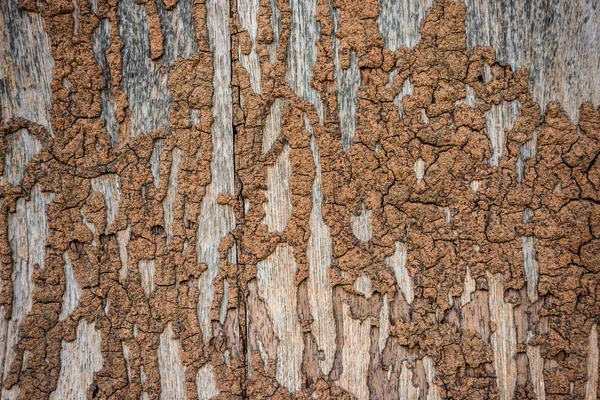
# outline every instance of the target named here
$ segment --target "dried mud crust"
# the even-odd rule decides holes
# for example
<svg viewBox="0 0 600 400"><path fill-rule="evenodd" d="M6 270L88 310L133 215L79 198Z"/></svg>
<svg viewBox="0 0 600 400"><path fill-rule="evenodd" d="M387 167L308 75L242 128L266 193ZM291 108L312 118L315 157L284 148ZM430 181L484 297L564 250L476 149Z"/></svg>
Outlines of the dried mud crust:
<svg viewBox="0 0 600 400"><path fill-rule="evenodd" d="M21 398L48 398L57 386L61 369L61 345L73 341L82 318L101 333L102 366L86 393L92 398L160 398L159 346L168 324L179 344L187 398L198 398L197 371L211 364L220 398L360 398L338 384L343 371L344 325L359 321L368 325L367 357L368 395L372 398L399 398L402 365L411 366L413 384L423 399L429 390L423 360L429 357L435 364L434 382L442 399L500 398L491 336L501 329L494 320L495 306L508 307L515 324L515 398L537 398L527 358L528 344L537 346L546 364L542 372L547 398L583 398L587 379L588 335L599 319L600 227L600 111L588 103L581 106L579 122L571 123L559 104L549 103L544 114L530 95L527 72L496 63L494 49L466 46L464 3L437 0L421 24L418 44L412 49L386 50L377 26L377 1L318 1L315 11L321 34L315 38L315 64L311 85L318 92L324 113L290 87L286 69L293 17L289 2L275 1L280 29L274 34L271 2L259 2L255 38L242 28L235 1L231 5L230 25L235 171L235 194L219 196L218 203L233 210L237 226L219 245L220 264L211 311L212 337L205 341L198 320L199 280L208 267L197 256L198 217L211 178L213 107L213 55L208 36L206 2L195 1L192 12L197 52L164 66L165 42L155 1L137 2L147 10L151 61L166 74L171 101L166 129L131 133L132 106L121 86L124 70L117 1L98 0L96 12L88 1L80 1L75 35L74 2L64 0L48 2L24 1L22 8L43 15L55 62L52 75L52 136L42 127L20 119L3 121L0 144L3 159L7 150L6 137L24 127L40 140L43 150L29 163L22 184L2 186L0 244L2 282L10 282L14 267L7 222L19 198L28 199L35 185L55 197L47 208L48 233L44 268L34 269L33 307L20 326L15 360L2 384L7 388L18 385ZM290 247L296 264L293 282L302 349L301 389L291 394L277 377L278 338L268 301L259 294L257 268L283 245ZM322 372L323 351L317 347L308 286L310 271L308 255L316 169L314 147L320 154L321 216L331 235L331 287L336 349L330 372ZM354 56L360 72L352 146L343 151L334 68L334 40L338 40L342 70L348 69ZM270 230L265 222L266 174L284 151L289 151L289 196L291 210L284 230ZM104 18L110 21L110 44L105 55L121 140L112 145L102 114L102 93L107 87L106 75L94 54L93 36ZM485 116L493 107L517 101L521 111L505 134L505 144L497 166L489 165L494 153ZM59 320L66 284L65 253L71 261L81 292L80 302L67 319ZM406 268L411 279L414 300L400 290L394 270L387 261L396 251L397 241L406 245ZM537 291L533 297L525 270L522 238L535 238L535 260L539 267ZM262 145L270 109L282 98L281 133L266 152ZM251 87L251 76L238 58L256 51L260 69L260 94ZM120 193L116 210L110 211L97 181L112 180ZM372 228L365 242L352 231L352 220L365 208ZM137 268L144 259L154 261L153 290L147 293ZM12 314L12 285L4 285L0 297L7 319ZM395 101L409 79L413 93L401 98L402 116ZM522 148L536 139L536 155L524 158ZM171 173L176 151L180 153L174 194ZM367 278L371 289L360 292L355 281ZM172 223L165 225L166 203L172 206ZM159 140L158 174L151 167ZM489 296L498 281L502 291L497 299ZM331 11L339 10L339 27L334 26ZM127 231L125 262L120 238ZM384 324L388 325L382 348L378 348ZM466 279L474 282L465 297ZM229 262L231 251L237 254L237 263ZM386 322L381 317L383 308L390 311ZM163 2L170 11L178 2ZM517 162L525 163L520 177Z"/></svg>

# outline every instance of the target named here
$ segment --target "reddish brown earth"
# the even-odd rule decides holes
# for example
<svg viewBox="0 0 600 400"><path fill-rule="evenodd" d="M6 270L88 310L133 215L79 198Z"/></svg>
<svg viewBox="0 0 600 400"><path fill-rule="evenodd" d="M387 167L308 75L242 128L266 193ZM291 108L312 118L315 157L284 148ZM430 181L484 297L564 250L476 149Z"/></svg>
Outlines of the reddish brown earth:
<svg viewBox="0 0 600 400"><path fill-rule="evenodd" d="M558 103L548 104L544 113L531 97L527 70L497 63L493 47L466 48L465 4L446 0L436 1L421 25L419 43L412 49L386 50L377 26L377 1L330 1L340 12L341 67L350 67L350 54L355 52L360 72L354 143L346 153L342 147L333 61L332 22L329 2L319 0L316 19L321 24L312 87L317 90L326 111L321 124L315 106L297 95L286 82L287 45L291 28L291 11L287 1L277 1L281 30L274 64L268 60L273 39L270 2L260 1L256 45L261 71L261 94L253 92L247 70L238 61L238 44L246 55L252 48L250 36L240 25L234 1L231 6L232 87L235 164L235 195L220 195L218 201L235 211L236 228L220 242L220 265L211 312L213 337L206 343L198 322L198 280L207 267L196 258L197 220L211 175L212 139L213 57L208 41L205 1L196 0L192 12L198 52L169 66L162 65L164 42L155 2L145 2L148 13L151 59L166 71L173 104L168 114L168 128L130 137L130 106L122 87L123 43L118 30L117 0L99 0L96 14L87 1L79 1L78 34L74 35L73 1L23 1L22 9L42 14L55 63L52 72L52 137L44 127L18 117L1 123L0 156L6 157L7 136L25 127L42 142L42 151L28 164L22 184L2 186L0 229L1 281L10 282L14 266L7 221L19 198L28 199L35 184L56 197L47 208L48 228L44 269L34 269L33 307L20 326L16 356L2 384L6 389L18 384L21 399L49 398L60 380L62 343L75 340L79 321L84 319L101 333L102 365L86 392L93 398L159 398L162 389L158 358L159 338L169 323L180 346L188 399L197 398L196 372L207 363L213 366L220 398L353 398L338 383L343 367L343 305L348 306L353 319L370 321L368 387L371 398L398 398L403 359L412 367L412 381L423 400L428 392L422 357L433 359L440 398L465 399L500 398L490 336L498 328L490 318L490 280L502 276L501 302L511 305L516 335L516 399L541 398L535 393L528 358L528 345L537 346L544 361L543 378L547 399L585 398L590 332L600 317L600 110L588 102L581 106L577 123L572 123ZM257 335L273 356L277 345L269 312L257 289L257 265L284 243L291 247L296 262L297 312L303 339L302 389L292 394L276 379L276 356L269 357L266 369L259 351L251 347L253 376L248 373L249 334ZM310 132L304 127L307 114L320 155L323 219L331 234L332 263L330 268L337 349L330 374L321 371L308 294L309 261L307 257L315 171ZM291 212L285 230L270 232L264 222L266 170L289 145ZM93 51L92 36L104 17L112 23L107 56L121 140L113 147L101 115L101 93L107 84ZM520 112L507 136L499 166L489 166L493 151L484 114L495 104L519 100ZM406 243L408 271L413 283L414 301L407 302L386 259L394 254L396 241ZM120 180L120 200L114 221L107 230L107 207L102 194L92 188L92 179L115 173ZM82 294L78 305L67 320L59 321L65 288L64 253L70 258ZM163 201L168 194L173 149L181 149L171 242L167 245ZM523 253L523 237L535 237L535 257L539 266L538 298L533 303L528 296ZM264 156L262 143L266 120L275 99L285 99L279 138ZM351 228L351 217L359 215L363 206L372 212L372 238L358 241ZM146 296L138 271L139 260L155 260L154 291ZM523 145L537 135L537 155L525 161L522 184L518 184L516 165ZM150 161L156 140L163 139L159 187L154 187ZM117 233L129 227L127 277L123 281ZM380 316L385 296L389 310L389 337L379 352ZM6 319L12 315L12 285L3 285L0 297ZM393 102L408 77L415 90L403 99L403 118ZM461 305L467 265L475 285L469 304ZM355 279L368 275L373 293L368 296L356 290ZM476 106L462 104L468 84L476 93ZM419 182L414 171L416 161L423 160L424 176ZM191 123L190 109L199 110L198 123ZM229 251L236 251L237 263L228 262ZM485 65L491 66L491 80L484 79ZM226 305L225 320L219 321L222 302ZM228 282L228 298L223 302L224 280ZM129 347L129 361L124 360L123 343ZM94 234L81 215L96 227ZM170 10L177 0L163 3Z"/></svg>

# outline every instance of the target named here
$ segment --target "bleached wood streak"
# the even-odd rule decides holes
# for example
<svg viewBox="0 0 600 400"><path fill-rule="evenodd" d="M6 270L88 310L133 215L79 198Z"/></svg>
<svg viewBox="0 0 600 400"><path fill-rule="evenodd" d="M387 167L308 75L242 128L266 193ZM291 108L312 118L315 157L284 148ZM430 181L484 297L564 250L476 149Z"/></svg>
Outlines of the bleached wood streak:
<svg viewBox="0 0 600 400"><path fill-rule="evenodd" d="M52 69L54 65L49 39L44 27L44 23L41 14L19 10L18 5L22 2L18 0L5 0L0 3L0 93L1 115L4 120L19 116L42 125L52 133L50 113L52 106L51 93Z"/></svg>
<svg viewBox="0 0 600 400"><path fill-rule="evenodd" d="M142 289L143 289L146 296L148 298L155 288L154 279L156 268L154 259L150 260L140 260L138 265L140 276Z"/></svg>
<svg viewBox="0 0 600 400"><path fill-rule="evenodd" d="M368 376L368 370L370 358L370 328L371 324L369 316L364 320L353 319L350 311L350 307L344 302L342 305L343 329L342 366L343 370L338 382L339 386L356 396L358 400L364 400L369 399Z"/></svg>
<svg viewBox="0 0 600 400"><path fill-rule="evenodd" d="M519 100L515 100L509 102L502 100L499 105L492 104L491 109L485 113L485 117L487 128L487 133L491 143L493 152L492 158L490 160L490 165L494 167L498 166L503 154L506 139L505 138L505 131L513 128L513 125L516 119L520 114L520 104Z"/></svg>
<svg viewBox="0 0 600 400"><path fill-rule="evenodd" d="M116 174L107 174L97 178L92 179L91 184L94 191L101 193L104 199L106 207L107 216L105 233L108 234L110 228L116 219L118 212L121 193L120 186L120 177Z"/></svg>
<svg viewBox="0 0 600 400"><path fill-rule="evenodd" d="M336 35L340 23L339 18L340 10L334 7L330 7L333 23L333 30L332 35L334 54L334 72L337 94L339 119L342 136L342 147L344 151L348 151L352 145L355 134L356 126L356 107L358 99L358 91L360 86L361 80L357 57L355 52L351 52L349 68L345 69L342 68L340 52L341 41Z"/></svg>
<svg viewBox="0 0 600 400"><path fill-rule="evenodd" d="M181 348L178 340L174 339L171 323L169 322L161 334L159 339L158 358L161 387L161 400L183 400L187 399L185 375L186 368L181 361Z"/></svg>
<svg viewBox="0 0 600 400"><path fill-rule="evenodd" d="M289 145L285 144L281 153L278 157L274 165L268 166L266 170L266 201L263 205L265 216L263 222L269 227L269 231L276 231L283 232L286 226L292 211L291 194L289 186L289 181L292 174L292 170L289 157L290 151Z"/></svg>
<svg viewBox="0 0 600 400"><path fill-rule="evenodd" d="M130 235L131 231L130 223L128 221L127 229L123 230L117 232L117 240L119 248L119 255L121 263L121 268L119 272L119 278L122 283L126 280L128 273L128 254L127 247L130 239Z"/></svg>
<svg viewBox="0 0 600 400"><path fill-rule="evenodd" d="M271 107L270 111L266 119L265 128L263 132L262 143L262 153L265 154L269 151L278 138L281 132L281 123L282 111L285 104L285 100L281 98L276 98Z"/></svg>
<svg viewBox="0 0 600 400"><path fill-rule="evenodd" d="M532 303L536 302L538 298L539 268L538 262L535 257L535 244L538 240L534 237L522 237L523 260L525 274L527 281L527 292L529 300ZM526 208L523 217L523 224L528 224L533 217L534 213L532 209Z"/></svg>
<svg viewBox="0 0 600 400"><path fill-rule="evenodd" d="M495 330L491 335L491 341L494 359L494 366L496 373L496 380L499 392L499 396L500 400L509 400L513 398L516 385L517 374L516 357L516 335L513 310L513 304L504 302L504 295L503 276L500 274L493 275L487 270L486 272L489 288L489 305L491 321L495 326Z"/></svg>
<svg viewBox="0 0 600 400"><path fill-rule="evenodd" d="M362 208L360 216L351 215L351 228L353 233L356 238L363 242L369 241L372 237L372 210L366 210L364 203L362 203Z"/></svg>
<svg viewBox="0 0 600 400"><path fill-rule="evenodd" d="M164 139L158 139L154 141L153 149L150 160L151 168L153 179L154 186L158 189L160 186L160 178L161 180L160 171L160 161L161 157L164 147Z"/></svg>
<svg viewBox="0 0 600 400"><path fill-rule="evenodd" d="M219 395L220 392L217 387L216 380L214 373L214 369L212 365L208 364L199 369L196 377L196 381L198 396L199 400L208 400Z"/></svg>
<svg viewBox="0 0 600 400"><path fill-rule="evenodd" d="M324 356L319 363L323 374L328 375L332 368L336 349L335 333L336 329L333 313L333 296L331 283L330 270L332 259L332 248L331 237L329 228L325 223L322 216L322 206L323 198L321 189L322 177L319 148L311 127L305 114L305 126L311 134L311 149L315 165L315 176L312 188L312 208L309 221L310 235L307 250L307 257L309 265L308 293L313 321L311 327L311 331L316 341L319 350L323 352Z"/></svg>
<svg viewBox="0 0 600 400"><path fill-rule="evenodd" d="M476 288L476 282L474 278L473 280L471 273L470 268L467 264L464 282L464 287L463 292L461 295L461 301L460 299L461 308L471 301L471 297Z"/></svg>
<svg viewBox="0 0 600 400"><path fill-rule="evenodd" d="M412 304L414 297L413 286L411 278L407 268L406 269L407 255L407 251L406 244L398 241L395 244L395 251L393 255L385 259L386 264L391 266L395 273L398 286L408 304Z"/></svg>
<svg viewBox="0 0 600 400"><path fill-rule="evenodd" d="M202 202L200 214L198 218L198 230L196 248L199 263L207 263L208 269L201 276L198 283L200 291L198 306L198 318L205 344L213 337L209 313L214 299L213 281L220 270L219 246L221 241L235 226L235 217L232 210L227 205L220 205L216 202L219 194L234 195L234 161L231 84L231 67L229 13L229 2L224 0L209 0L207 4L207 23L210 46L213 56L214 71L213 80L213 118L212 135L213 156L211 162L211 181ZM237 255L233 251L229 253L229 261L235 264Z"/></svg>
<svg viewBox="0 0 600 400"><path fill-rule="evenodd" d="M178 175L183 151L175 147L172 152L172 158L171 167L168 190L167 189L167 194L163 201L164 223L165 223L166 241L167 246L172 242L173 236L173 230L175 206L175 201L178 191Z"/></svg>
<svg viewBox="0 0 600 400"><path fill-rule="evenodd" d="M51 92L52 70L54 63L49 40L41 14L19 10L20 1L16 0L0 1L0 91L1 119L7 121L14 117L21 117L44 126L53 136L50 113L52 106ZM8 214L8 238L12 254L13 264L12 282L0 282L0 288L13 285L13 303L12 314L9 319L4 318L4 308L0 308L0 364L2 379L6 378L15 357L14 346L19 342L19 324L31 310L34 285L32 281L33 272L36 265L43 269L45 265L46 238L48 233L46 207L53 201L53 194L43 194L37 184L32 190L29 201L22 198L17 200L15 212ZM7 137L7 146L4 175L0 179L0 184L19 185L23 179L26 168L35 155L41 151L41 143L24 128ZM19 394L19 384L8 390L2 386L0 398L16 398Z"/></svg>
<svg viewBox="0 0 600 400"><path fill-rule="evenodd" d="M101 351L101 333L95 329L95 323L89 323L84 319L80 319L77 329L75 341L71 342L62 341L61 358L61 369L56 389L50 396L50 400L60 400L64 399L83 400L88 399L88 390L94 379L94 374L98 372L102 369L103 359Z"/></svg>
<svg viewBox="0 0 600 400"><path fill-rule="evenodd" d="M433 3L433 0L413 1L415 0L379 0L379 16L377 20L379 30L387 48L394 51L404 46L412 48L417 44L420 38L419 30L422 20L427 14Z"/></svg>
<svg viewBox="0 0 600 400"><path fill-rule="evenodd" d="M22 117L42 125L53 135L50 114L52 107L51 93L52 69L54 65L49 39L46 33L43 20L40 14L19 10L20 1L16 0L0 1L0 91L1 119L7 121L14 117ZM4 318L4 308L0 308L0 364L2 379L6 378L15 357L14 346L19 342L19 324L32 308L32 296L34 285L32 281L33 271L36 264L43 270L45 257L47 230L46 207L53 199L52 194L43 194L37 185L33 188L29 202L22 198L17 200L15 212L8 215L8 237L13 259L12 282L0 282L0 288L12 285L14 292L12 314L9 319ZM24 128L7 137L7 148L4 174L0 179L0 184L17 185L21 183L27 166L36 154L41 151L41 143ZM19 394L19 384L8 390L2 386L0 397L8 399L16 398Z"/></svg>
<svg viewBox="0 0 600 400"><path fill-rule="evenodd" d="M535 249L536 237L522 237L522 243L524 262L524 268L527 281L527 293L530 301L533 302L537 301L538 296L539 268L538 262L535 258Z"/></svg>
<svg viewBox="0 0 600 400"><path fill-rule="evenodd" d="M65 277L65 290L63 296L63 302L61 312L59 316L59 321L62 321L71 315L79 303L81 296L81 288L76 279L72 263L67 252L64 252L63 257L65 263L64 267Z"/></svg>
<svg viewBox="0 0 600 400"><path fill-rule="evenodd" d="M466 95L464 99L459 100L455 102L456 105L463 104L467 105L470 107L475 108L477 104L477 100L474 88L468 85L465 85L465 87Z"/></svg>
<svg viewBox="0 0 600 400"><path fill-rule="evenodd" d="M480 334L484 343L489 343L491 333L489 292L482 290L475 290L471 296L471 301L462 306L462 315L461 328L464 330L472 330Z"/></svg>
<svg viewBox="0 0 600 400"><path fill-rule="evenodd" d="M223 282L223 298L221 304L221 306L219 312L219 320L221 324L224 324L227 314L227 310L229 294L229 283L226 279Z"/></svg>
<svg viewBox="0 0 600 400"><path fill-rule="evenodd" d="M408 361L404 360L402 363L402 365L399 382L399 398L409 400L415 400L419 399L420 392L419 388L413 385L413 373L412 368L409 368Z"/></svg>
<svg viewBox="0 0 600 400"><path fill-rule="evenodd" d="M192 9L194 5L194 0L178 0L173 8L169 10L165 9L163 1L156 1L157 10L160 20L161 29L164 40L163 46L164 50L162 61L167 66L173 65L179 56L185 59L198 51L198 46L195 40L195 29Z"/></svg>
<svg viewBox="0 0 600 400"><path fill-rule="evenodd" d="M148 13L145 5L139 5L133 0L123 0L118 3L119 33L124 43L122 54L123 78L121 85L128 98L130 125L130 136L134 137L140 134L147 134L156 129L168 129L168 114L172 103L172 99L167 87L167 72L155 63L150 56L149 28Z"/></svg>
<svg viewBox="0 0 600 400"><path fill-rule="evenodd" d="M466 27L468 47L472 48L478 45L492 46L496 52L497 59L504 64L510 63L514 71L524 67L528 69L530 86L534 100L539 104L543 111L549 102L555 100L562 105L572 122L577 122L579 106L586 101L591 101L597 108L600 104L600 43L598 39L600 33L600 15L596 1L582 0L560 0L549 3L544 0L534 0L524 3L518 0L507 0L500 2L490 2L486 0L465 0L467 7ZM546 44L540 46L540 39Z"/></svg>
<svg viewBox="0 0 600 400"><path fill-rule="evenodd" d="M355 290L365 296L365 298L370 299L373 293L372 283L370 277L361 270L359 273L359 275L355 281L354 286Z"/></svg>
<svg viewBox="0 0 600 400"><path fill-rule="evenodd" d="M0 184L7 184L16 185L20 184L24 176L26 169L33 157L41 151L41 143L26 129L20 129L19 131L7 136L7 149L5 157L5 166L4 174L0 179Z"/></svg>
<svg viewBox="0 0 600 400"><path fill-rule="evenodd" d="M415 161L415 162L413 166L413 170L414 170L417 181L417 183L421 183L424 177L426 169L425 170L425 165L424 161L420 158Z"/></svg>
<svg viewBox="0 0 600 400"><path fill-rule="evenodd" d="M80 23L79 19L80 13L81 11L77 0L72 0L73 8L72 17L73 15L74 23L74 27L73 32L74 36L77 36L79 31Z"/></svg>
<svg viewBox="0 0 600 400"><path fill-rule="evenodd" d="M430 121L425 109L423 107L421 110L421 122L424 124L429 124L430 122Z"/></svg>
<svg viewBox="0 0 600 400"><path fill-rule="evenodd" d="M237 0L237 6L240 25L248 32L252 45L251 52L247 55L242 53L241 45L239 45L238 50L239 59L241 64L248 72L250 76L250 83L251 87L255 93L260 94L261 90L261 75L260 62L258 54L256 51L256 40L258 29L258 16L259 0Z"/></svg>
<svg viewBox="0 0 600 400"><path fill-rule="evenodd" d="M317 0L290 0L290 6L292 14L291 25L291 32L288 45L288 50L286 80L290 87L295 91L297 95L313 104L317 110L321 123L323 122L325 111L320 96L319 92L312 87L312 80L317 54L316 43L319 31L316 20Z"/></svg>
<svg viewBox="0 0 600 400"><path fill-rule="evenodd" d="M435 366L432 357L424 356L423 359L423 364L426 376L427 384L427 395L426 400L440 400L441 398L439 387L435 384L434 380L436 375Z"/></svg>
<svg viewBox="0 0 600 400"><path fill-rule="evenodd" d="M543 372L544 360L541 355L540 346L534 346L529 343L534 335L530 332L528 332L527 339L527 353L529 364L529 370L534 391L538 400L545 400L546 396Z"/></svg>
<svg viewBox="0 0 600 400"><path fill-rule="evenodd" d="M387 294L384 294L382 302L382 307L380 311L379 320L379 338L378 342L380 355L382 354L385 348L387 340L389 336L390 324L390 318L388 300Z"/></svg>
<svg viewBox="0 0 600 400"><path fill-rule="evenodd" d="M39 185L35 185L27 202L24 198L17 199L15 212L8 212L8 236L14 263L12 279L13 293L13 306L11 318L3 321L3 329L6 333L6 339L2 346L4 347L2 363L5 377L9 370L15 355L13 346L17 344L19 339L18 328L20 323L31 310L33 305L32 293L35 287L32 278L36 266L43 270L45 266L45 254L48 231L46 208L53 200L54 194L43 194ZM12 391L18 393L18 387L14 386ZM2 397L8 395L4 388Z"/></svg>
<svg viewBox="0 0 600 400"><path fill-rule="evenodd" d="M125 359L127 374L128 381L131 382L132 378L131 368L130 355L130 349L128 345L124 342L122 342L122 351L124 359Z"/></svg>
<svg viewBox="0 0 600 400"><path fill-rule="evenodd" d="M276 60L276 54L279 43L279 39L281 32L281 28L279 14L279 10L277 6L277 0L270 0L271 12L271 24L273 35L273 41L269 48L269 62L273 64Z"/></svg>
<svg viewBox="0 0 600 400"><path fill-rule="evenodd" d="M112 78L106 54L111 44L110 38L111 30L111 24L109 19L106 18L101 20L99 25L94 32L92 36L92 40L94 55L96 60L102 69L102 73L106 83L106 87L101 91L101 101L102 105L101 112L101 116L105 121L107 130L111 139L111 145L115 145L120 141L119 123L117 119L116 108L116 104L112 96Z"/></svg>
<svg viewBox="0 0 600 400"><path fill-rule="evenodd" d="M408 96L413 95L414 89L409 77L404 82L400 93L398 93L394 99L394 103L397 107L401 120L404 116L403 99Z"/></svg>
<svg viewBox="0 0 600 400"><path fill-rule="evenodd" d="M524 170L526 161L537 156L537 131L535 131L532 138L530 139L521 146L519 156L516 164L517 180L517 186L520 187L522 183L524 175Z"/></svg>
<svg viewBox="0 0 600 400"><path fill-rule="evenodd" d="M297 266L294 259L293 250L288 244L280 244L270 256L257 264L258 292L267 305L277 342L276 380L284 387L292 393L301 389L302 377L302 360L304 347L301 328L296 310L297 302L297 287L295 283L295 278Z"/></svg>
<svg viewBox="0 0 600 400"><path fill-rule="evenodd" d="M587 377L585 399L588 400L592 400L597 399L597 390L599 379L599 348L598 341L597 324L594 324L591 329L588 341L587 372Z"/></svg>

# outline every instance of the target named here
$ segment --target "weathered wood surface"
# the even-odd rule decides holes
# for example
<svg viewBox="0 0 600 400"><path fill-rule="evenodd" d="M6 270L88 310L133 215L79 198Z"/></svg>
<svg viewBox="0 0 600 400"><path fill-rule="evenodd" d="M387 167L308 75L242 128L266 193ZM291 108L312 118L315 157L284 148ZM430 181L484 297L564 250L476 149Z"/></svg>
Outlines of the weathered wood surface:
<svg viewBox="0 0 600 400"><path fill-rule="evenodd" d="M523 1L376 0L5 0L0 2L0 166L0 398L5 399L167 399L258 398L457 399L597 399L599 394L600 233L600 7L592 0Z"/></svg>

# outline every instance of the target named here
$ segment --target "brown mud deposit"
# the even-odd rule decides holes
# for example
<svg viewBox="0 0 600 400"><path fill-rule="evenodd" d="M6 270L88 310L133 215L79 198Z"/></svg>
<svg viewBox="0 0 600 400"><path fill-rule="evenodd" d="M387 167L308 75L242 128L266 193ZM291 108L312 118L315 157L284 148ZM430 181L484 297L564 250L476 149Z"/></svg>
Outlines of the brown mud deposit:
<svg viewBox="0 0 600 400"><path fill-rule="evenodd" d="M496 62L494 48L467 48L464 3L435 0L422 22L415 48L387 49L378 27L379 6L375 0L249 1L227 4L225 43L230 48L231 106L233 192L215 192L216 169L225 168L218 119L213 113L220 59L210 20L219 1L191 0L186 31L168 24L184 6L184 0L132 1L24 1L20 8L42 16L53 56L51 132L42 125L17 117L2 121L0 143L3 173L15 163L11 144L24 128L41 144L18 183L3 181L0 203L0 303L7 321L14 313L15 242L23 232L12 233L15 216L37 196L45 195L46 231L44 265L33 264L31 308L20 321L14 354L3 367L2 396L24 399L75 398L76 394L101 399L265 398L584 399L599 392L597 327L600 309L600 110L588 102L582 105L575 125L557 102L546 105L544 114L532 98L527 71ZM132 9L142 16L147 44L141 53L153 77L126 84L135 74L126 64L127 43L120 25ZM220 211L216 224L234 219L234 229L221 232L214 250L219 262L213 266L199 254L215 228L203 216L207 209ZM336 78L355 68L357 87L348 115ZM316 32L306 44L298 36L298 13L313 6ZM164 103L135 99L128 91L148 85ZM71 383L64 383L67 363L76 361L82 355ZM202 300L210 298L207 331L202 324ZM106 108L109 102L117 129L109 132ZM297 57L305 77L297 77L289 57ZM104 45L96 43L102 24L108 24ZM202 284L214 272L209 296ZM356 119L354 128L341 127L349 116ZM348 128L352 139L341 138Z"/></svg>

